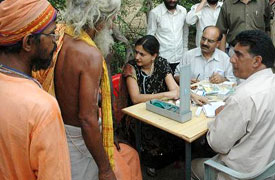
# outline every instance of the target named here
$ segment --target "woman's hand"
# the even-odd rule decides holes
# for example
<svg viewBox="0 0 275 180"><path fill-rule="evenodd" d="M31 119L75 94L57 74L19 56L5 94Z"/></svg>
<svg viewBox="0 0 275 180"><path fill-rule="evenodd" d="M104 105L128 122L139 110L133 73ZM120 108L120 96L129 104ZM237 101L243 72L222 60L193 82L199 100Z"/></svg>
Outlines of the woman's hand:
<svg viewBox="0 0 275 180"><path fill-rule="evenodd" d="M176 100L179 99L179 91L180 90L177 89L173 90L165 92L164 96L166 96L164 98Z"/></svg>
<svg viewBox="0 0 275 180"><path fill-rule="evenodd" d="M196 95L198 94L191 93L191 98L197 105L202 106L204 104L205 104L209 103L207 98L202 96Z"/></svg>

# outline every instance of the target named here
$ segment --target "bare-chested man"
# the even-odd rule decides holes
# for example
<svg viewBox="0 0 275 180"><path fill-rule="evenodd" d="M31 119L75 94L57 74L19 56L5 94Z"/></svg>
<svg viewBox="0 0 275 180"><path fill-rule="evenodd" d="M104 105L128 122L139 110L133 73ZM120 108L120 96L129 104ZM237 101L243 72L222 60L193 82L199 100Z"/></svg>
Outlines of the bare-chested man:
<svg viewBox="0 0 275 180"><path fill-rule="evenodd" d="M111 111L110 93L108 75L104 60L102 55L107 53L113 40L110 37L109 29L111 29L112 19L120 7L121 0L68 0L65 12L63 14L63 18L66 24L59 26L56 33L60 35L57 51L54 57L55 68L52 68L36 77L43 82L43 87L49 92L54 92L59 103L65 125L68 144L70 152L72 175L72 179L99 179L103 180L124 179L141 179L139 159L135 151L124 143L120 145L121 151L119 152L114 148ZM98 122L98 94L100 85L102 94L102 113L103 121L101 134ZM130 161L125 162L125 158L121 156L122 149L126 149L127 153L131 156ZM92 40L93 39L100 41L97 45L100 47L99 51ZM113 172L111 166L113 162L115 166L115 171ZM134 165L129 167L129 163ZM54 72L54 82L53 79L53 70Z"/></svg>

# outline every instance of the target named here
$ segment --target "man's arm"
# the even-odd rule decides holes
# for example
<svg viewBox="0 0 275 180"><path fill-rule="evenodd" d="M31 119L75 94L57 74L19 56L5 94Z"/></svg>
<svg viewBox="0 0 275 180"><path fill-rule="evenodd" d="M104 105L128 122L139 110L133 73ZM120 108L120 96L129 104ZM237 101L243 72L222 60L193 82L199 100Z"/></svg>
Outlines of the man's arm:
<svg viewBox="0 0 275 180"><path fill-rule="evenodd" d="M30 164L33 171L37 176L37 180L56 179L63 179L70 180L71 178L70 160L68 147L66 137L64 126L59 108L56 100L51 97L45 101L45 96L39 99L40 102L34 106L35 108L33 112L37 112L40 114L33 115L37 121L30 137Z"/></svg>
<svg viewBox="0 0 275 180"><path fill-rule="evenodd" d="M78 57L82 58L82 62L85 62L80 66L81 70L79 80L80 80L79 87L79 109L78 116L81 126L83 138L87 147L89 151L92 155L99 169L99 179L116 179L110 165L109 161L104 149L103 144L102 137L98 123L98 104L97 99L102 70L102 57L100 53L94 48L89 50L89 54Z"/></svg>
<svg viewBox="0 0 275 180"><path fill-rule="evenodd" d="M271 6L269 2L268 1L268 0L266 2L266 4L264 17L265 27L265 31L270 34L271 29L270 25L271 15Z"/></svg>
<svg viewBox="0 0 275 180"><path fill-rule="evenodd" d="M227 18L229 18L226 10L227 8L227 4L226 0L223 4L222 8L221 6L221 11L220 11L218 19L216 25L221 31L223 35L223 37L219 46L219 50L220 49L225 52L226 44L226 38L227 32L229 28L228 21L227 23Z"/></svg>
<svg viewBox="0 0 275 180"><path fill-rule="evenodd" d="M220 44L218 48L224 52L225 52L226 48L226 34L223 34L223 37Z"/></svg>
<svg viewBox="0 0 275 180"><path fill-rule="evenodd" d="M228 98L228 99L224 108L216 117L215 121L213 121L208 124L209 128L209 130L207 134L207 137L208 143L213 150L218 153L223 154L227 154L234 145L246 134L246 130L248 122L243 113L245 107L241 107L241 105L232 97Z"/></svg>
<svg viewBox="0 0 275 180"><path fill-rule="evenodd" d="M201 11L205 4L206 4L207 0L200 0L202 1L198 4L196 4L192 6L190 11L188 12L186 17L186 21L189 25L193 25L197 23L197 22L201 16Z"/></svg>
<svg viewBox="0 0 275 180"><path fill-rule="evenodd" d="M188 24L186 22L184 23L183 32L183 49L184 55L188 50L188 44L189 30Z"/></svg>
<svg viewBox="0 0 275 180"><path fill-rule="evenodd" d="M148 21L147 30L147 34L150 35L155 35L157 30L157 15L151 10L149 14Z"/></svg>

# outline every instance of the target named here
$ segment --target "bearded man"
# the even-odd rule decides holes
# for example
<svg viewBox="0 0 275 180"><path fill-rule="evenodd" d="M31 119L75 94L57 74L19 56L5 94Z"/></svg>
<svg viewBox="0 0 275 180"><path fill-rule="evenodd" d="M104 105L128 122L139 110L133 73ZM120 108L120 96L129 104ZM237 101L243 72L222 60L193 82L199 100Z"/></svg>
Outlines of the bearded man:
<svg viewBox="0 0 275 180"><path fill-rule="evenodd" d="M108 74L106 64L100 51L96 46L92 39L102 39L99 37L104 37L103 44L98 44L104 54L108 53L112 41L109 30L112 23L112 19L120 7L120 0L67 0L66 9L63 13L63 17L65 24L59 26L56 33L60 36L57 50L54 56L54 66L46 71L36 74L36 78L43 83L43 86L47 91L56 96L60 106L65 126L70 153L72 173L72 179L78 180L95 179L105 180L122 179L141 179L139 159L135 150L124 144L121 144L119 153L114 147L113 134L113 126L111 110L111 98ZM99 118L98 113L98 101L99 87L101 88L102 100L102 132L100 132Z"/></svg>
<svg viewBox="0 0 275 180"><path fill-rule="evenodd" d="M71 178L69 154L64 127L61 116L60 110L56 101L53 97L43 91L39 82L31 77L31 71L34 70L46 69L51 63L52 55L56 48L55 37L54 33L56 26L54 21L56 17L56 11L47 0L6 0L0 2L0 97L1 101L0 106L0 167L0 180L26 179L30 180L41 179L51 179L70 180Z"/></svg>
<svg viewBox="0 0 275 180"><path fill-rule="evenodd" d="M163 0L165 1L150 11L148 20L147 33L148 35L152 35L156 37L159 41L160 45L159 55L167 60L170 65L173 75L177 65L179 64L184 54L188 49L188 37L189 31L188 26L185 21L186 21L186 17L187 13L186 9L182 6L178 5L178 0Z"/></svg>
<svg viewBox="0 0 275 180"><path fill-rule="evenodd" d="M203 30L206 26L215 25L217 21L223 2L221 2L217 0L201 0L201 2L196 4L192 6L190 11L187 13L186 20L187 24L192 25L196 24L196 46L198 47L200 46L200 42L203 31Z"/></svg>

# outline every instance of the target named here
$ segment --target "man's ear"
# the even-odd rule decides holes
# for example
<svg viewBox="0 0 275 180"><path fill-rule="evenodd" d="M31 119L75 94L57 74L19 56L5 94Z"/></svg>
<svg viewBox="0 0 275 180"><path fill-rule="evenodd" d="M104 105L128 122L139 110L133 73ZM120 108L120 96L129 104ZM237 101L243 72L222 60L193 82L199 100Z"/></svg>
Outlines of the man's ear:
<svg viewBox="0 0 275 180"><path fill-rule="evenodd" d="M218 41L216 47L217 48L220 46L221 42L222 41Z"/></svg>
<svg viewBox="0 0 275 180"><path fill-rule="evenodd" d="M257 68L262 65L262 57L259 55L255 56L253 58L253 67L256 68Z"/></svg>
<svg viewBox="0 0 275 180"><path fill-rule="evenodd" d="M25 51L30 52L33 46L32 43L33 45L32 36L34 35L29 34L25 36L24 37L22 41L22 49Z"/></svg>

